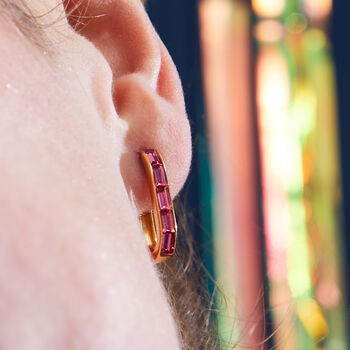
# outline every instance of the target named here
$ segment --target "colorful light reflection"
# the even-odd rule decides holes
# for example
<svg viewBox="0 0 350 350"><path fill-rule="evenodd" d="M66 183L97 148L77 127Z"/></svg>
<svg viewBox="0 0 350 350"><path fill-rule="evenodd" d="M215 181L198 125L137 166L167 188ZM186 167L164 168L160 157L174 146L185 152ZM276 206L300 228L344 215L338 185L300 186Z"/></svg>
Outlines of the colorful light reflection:
<svg viewBox="0 0 350 350"><path fill-rule="evenodd" d="M308 17L313 18L311 19L323 20L328 17L331 11L332 7L332 0L304 0L302 1L303 5L303 8Z"/></svg>
<svg viewBox="0 0 350 350"><path fill-rule="evenodd" d="M255 37L258 42L256 73L257 89L256 93L262 173L263 203L266 249L272 315L275 327L279 329L274 338L277 349L292 350L298 348L313 349L318 342L326 349L333 350L336 341L338 349L345 349L347 341L344 320L345 315L342 302L341 290L339 249L334 242L340 242L340 227L335 216L339 205L339 183L339 172L333 72L329 54L326 32L316 27L308 27L308 22L329 16L330 7L324 2L303 1L306 16L299 12L286 13L284 21L285 34L277 41L273 32L268 40L268 30ZM267 20L261 19L255 29Z"/></svg>
<svg viewBox="0 0 350 350"><path fill-rule="evenodd" d="M280 16L284 10L286 5L286 0L252 0L252 6L256 14L261 17L269 17L271 18Z"/></svg>
<svg viewBox="0 0 350 350"><path fill-rule="evenodd" d="M327 35L327 21L332 5L330 0L287 1L283 0L252 0L252 9L257 17L252 32L257 44L255 67L256 89L253 96L249 96L247 62L249 58L248 16L237 15L244 2L224 0L204 0L200 8L206 100L211 141L217 205L214 219L216 223L215 236L217 248L216 268L219 277L224 276L223 286L230 296L237 297L238 302L228 307L232 317L219 316L219 332L225 340L231 340L233 320L240 306L252 305L254 293L259 285L254 282L259 276L256 244L260 233L252 228L256 223L254 200L251 174L254 169L252 163L257 151L247 142L253 135L253 126L246 120L254 120L248 107L255 100L257 107L257 123L261 171L264 236L266 251L267 286L274 332L273 347L279 350L311 349L344 350L349 346L345 326L345 312L342 297L343 289L341 275L341 226L337 215L340 206L341 194L339 172L334 74ZM249 342L253 337L236 326L233 338ZM261 320L266 316L260 308ZM248 251L247 246L255 248ZM249 318L249 312L243 315ZM260 319L254 314L254 320Z"/></svg>

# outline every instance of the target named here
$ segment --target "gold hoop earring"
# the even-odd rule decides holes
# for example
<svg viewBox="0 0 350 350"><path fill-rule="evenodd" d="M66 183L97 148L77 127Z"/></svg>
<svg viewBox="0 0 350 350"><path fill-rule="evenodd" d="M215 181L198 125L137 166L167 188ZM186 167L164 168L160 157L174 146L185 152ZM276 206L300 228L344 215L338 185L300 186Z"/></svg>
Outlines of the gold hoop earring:
<svg viewBox="0 0 350 350"><path fill-rule="evenodd" d="M153 149L145 149L140 152L141 159L146 172L153 204L153 210L142 214L140 218L145 237L146 242L156 263L161 262L174 255L175 251L177 235L177 227L175 214L169 188L165 165L159 153Z"/></svg>

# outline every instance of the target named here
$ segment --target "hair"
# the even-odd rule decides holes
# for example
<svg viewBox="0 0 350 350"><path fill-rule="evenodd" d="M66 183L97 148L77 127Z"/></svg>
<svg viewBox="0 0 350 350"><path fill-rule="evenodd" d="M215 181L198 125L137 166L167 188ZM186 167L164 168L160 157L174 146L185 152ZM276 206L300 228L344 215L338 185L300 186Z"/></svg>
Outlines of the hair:
<svg viewBox="0 0 350 350"><path fill-rule="evenodd" d="M180 200L176 198L175 205L176 211L178 215L178 228L180 232L178 235L176 252L173 258L168 260L163 264L158 264L158 268L163 283L168 294L168 299L173 311L174 316L183 345L183 349L220 349L220 344L216 327L215 307L213 309L215 291L210 295L206 286L206 277L213 280L205 268L193 243L193 236L190 231L188 225L188 219L184 214L184 207Z"/></svg>
<svg viewBox="0 0 350 350"><path fill-rule="evenodd" d="M164 263L157 265L160 277L167 292L169 301L178 330L183 350L189 350L208 349L212 350L219 349L220 343L217 335L215 317L213 309L213 299L209 294L206 286L205 277L207 273L193 246L192 237L186 225L186 217L180 213L180 219L178 224L180 232L177 244L176 256ZM14 25L21 35L25 36L30 42L48 52L52 51L52 44L46 34L46 30L49 26L42 21L45 14L40 16L34 15L25 0L0 0L0 12ZM61 14L67 17L78 9L81 0L76 0L70 7L69 13ZM182 207L180 203L176 203L177 211ZM57 18L51 25L59 22L61 18ZM79 18L74 18L74 23L79 23Z"/></svg>
<svg viewBox="0 0 350 350"><path fill-rule="evenodd" d="M0 11L9 21L9 23L13 24L17 31L37 46L42 46L47 47L48 43L46 37L44 33L44 28L40 25L39 20L32 12L31 10L24 0L0 0Z"/></svg>

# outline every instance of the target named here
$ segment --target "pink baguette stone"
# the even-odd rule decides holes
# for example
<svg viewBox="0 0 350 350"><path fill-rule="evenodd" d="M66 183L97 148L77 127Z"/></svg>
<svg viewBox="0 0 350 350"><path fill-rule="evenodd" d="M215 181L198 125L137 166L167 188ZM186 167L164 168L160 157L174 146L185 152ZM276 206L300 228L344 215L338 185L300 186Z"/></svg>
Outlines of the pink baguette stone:
<svg viewBox="0 0 350 350"><path fill-rule="evenodd" d="M168 211L170 212L162 212L160 216L161 218L162 229L163 233L169 232L168 233L177 231L176 230L175 225L175 223L173 211Z"/></svg>
<svg viewBox="0 0 350 350"><path fill-rule="evenodd" d="M162 165L161 159L160 158L156 151L152 150L145 150L146 155L148 158L152 166L158 166Z"/></svg>
<svg viewBox="0 0 350 350"><path fill-rule="evenodd" d="M166 175L165 174L164 168L161 166L157 166L153 168L153 173L156 187L163 187L167 185Z"/></svg>
<svg viewBox="0 0 350 350"><path fill-rule="evenodd" d="M161 255L172 255L174 254L175 242L175 234L173 233L165 233L167 234L163 234L163 242L161 250Z"/></svg>
<svg viewBox="0 0 350 350"><path fill-rule="evenodd" d="M162 211L166 210L167 211L171 210L172 208L170 196L168 188L164 188L157 192L157 196L159 208Z"/></svg>

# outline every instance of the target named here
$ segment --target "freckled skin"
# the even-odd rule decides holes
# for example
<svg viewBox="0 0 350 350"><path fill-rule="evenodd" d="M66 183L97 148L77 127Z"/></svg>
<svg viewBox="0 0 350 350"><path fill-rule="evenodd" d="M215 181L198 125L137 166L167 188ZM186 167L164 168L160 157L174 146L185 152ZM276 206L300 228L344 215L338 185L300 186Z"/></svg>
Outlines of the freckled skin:
<svg viewBox="0 0 350 350"><path fill-rule="evenodd" d="M146 180L136 152L143 147L158 148L167 164L169 182L173 196L179 191L187 177L191 156L190 131L183 103L181 88L175 68L150 23L139 0L111 0L101 8L95 0L90 0L89 16L102 11L107 15L95 20L78 35L64 19L46 33L55 44L53 54L37 47L25 38L0 14L0 38L2 50L0 54L0 299L0 349L160 349L180 349L176 328L163 290L144 240L137 216L151 207ZM34 13L42 13L58 4L51 1L29 1ZM50 13L47 22L64 9L60 4L54 12Z"/></svg>

